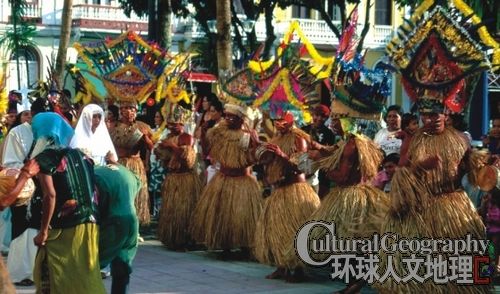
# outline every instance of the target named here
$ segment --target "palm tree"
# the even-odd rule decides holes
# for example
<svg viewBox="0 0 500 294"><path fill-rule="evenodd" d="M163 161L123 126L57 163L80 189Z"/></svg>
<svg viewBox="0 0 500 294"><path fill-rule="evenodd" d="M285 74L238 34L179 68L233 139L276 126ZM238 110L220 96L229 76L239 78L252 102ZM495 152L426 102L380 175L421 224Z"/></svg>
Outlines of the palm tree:
<svg viewBox="0 0 500 294"><path fill-rule="evenodd" d="M232 69L232 55L231 32L231 0L221 0L217 1L216 8L217 30L217 50L218 72L219 79L223 79L229 74Z"/></svg>
<svg viewBox="0 0 500 294"><path fill-rule="evenodd" d="M62 15L61 26L60 42L56 59L56 65L53 79L59 84L57 85L63 85L62 82L64 71L66 59L67 51L69 44L71 34L72 22L72 10L73 0L64 0Z"/></svg>

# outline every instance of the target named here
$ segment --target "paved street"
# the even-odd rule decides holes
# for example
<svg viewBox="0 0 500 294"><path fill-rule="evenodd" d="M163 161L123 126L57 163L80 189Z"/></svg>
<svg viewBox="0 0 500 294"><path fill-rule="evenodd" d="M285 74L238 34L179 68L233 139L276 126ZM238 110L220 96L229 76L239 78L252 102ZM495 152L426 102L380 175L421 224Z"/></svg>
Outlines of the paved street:
<svg viewBox="0 0 500 294"><path fill-rule="evenodd" d="M250 293L293 294L314 293L321 294L331 293L343 288L343 283L329 281L328 270L309 269L307 273L309 278L308 282L296 284L290 284L280 280L268 280L263 277L272 272L274 268L253 262L235 261L224 261L218 260L216 254L202 251L178 252L166 250L159 241L150 239L140 244L137 256L134 263L134 271L132 275L129 293L187 293L201 293L205 294L220 293ZM35 293L34 287L17 287L17 293ZM109 294L111 286L111 279L107 278L104 282ZM377 293L373 289L365 288L361 293ZM493 293L500 293L500 289L497 285Z"/></svg>
<svg viewBox="0 0 500 294"><path fill-rule="evenodd" d="M274 268L253 262L233 261L222 261L217 259L215 254L201 251L194 251L183 253L166 250L158 240L148 240L140 244L137 256L134 265L134 271L131 278L130 293L202 293L206 294L215 293L318 293L331 293L342 288L342 283L329 281L327 271L309 271L310 281L305 283L293 284L286 283L281 280L268 280L263 277L272 272ZM34 293L34 287L17 287L18 293ZM110 291L111 279L107 278L104 282L108 291ZM367 289L363 293L374 293L372 289Z"/></svg>

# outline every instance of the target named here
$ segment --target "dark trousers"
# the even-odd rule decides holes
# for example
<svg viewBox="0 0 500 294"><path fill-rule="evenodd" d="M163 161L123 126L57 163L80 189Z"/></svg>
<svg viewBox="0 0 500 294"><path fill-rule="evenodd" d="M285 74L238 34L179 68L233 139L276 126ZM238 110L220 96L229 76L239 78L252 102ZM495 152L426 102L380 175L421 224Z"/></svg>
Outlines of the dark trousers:
<svg viewBox="0 0 500 294"><path fill-rule="evenodd" d="M111 294L123 294L127 293L130 280L130 270L128 264L117 258L115 258L111 263L111 273L112 279Z"/></svg>

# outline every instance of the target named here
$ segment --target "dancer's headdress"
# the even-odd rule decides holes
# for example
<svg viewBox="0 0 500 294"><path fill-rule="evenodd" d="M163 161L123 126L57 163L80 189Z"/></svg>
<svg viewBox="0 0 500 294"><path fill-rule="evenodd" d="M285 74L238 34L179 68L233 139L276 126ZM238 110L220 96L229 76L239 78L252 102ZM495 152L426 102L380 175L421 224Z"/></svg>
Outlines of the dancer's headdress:
<svg viewBox="0 0 500 294"><path fill-rule="evenodd" d="M449 1L447 6L440 5L431 0L426 0L418 7L410 20L406 20L404 24L400 27L397 35L387 47L387 52L393 63L402 74L402 83L411 100L416 103L420 112L442 112L446 110L454 112L462 112L466 106L479 76L479 72L500 66L500 54L499 45L493 40L480 20L468 6L460 0Z"/></svg>
<svg viewBox="0 0 500 294"><path fill-rule="evenodd" d="M165 122L170 123L178 123L185 124L191 121L193 117L193 112L190 110L184 107L179 104L170 102L169 100L166 100L164 105L162 109L162 114L164 115L165 121Z"/></svg>

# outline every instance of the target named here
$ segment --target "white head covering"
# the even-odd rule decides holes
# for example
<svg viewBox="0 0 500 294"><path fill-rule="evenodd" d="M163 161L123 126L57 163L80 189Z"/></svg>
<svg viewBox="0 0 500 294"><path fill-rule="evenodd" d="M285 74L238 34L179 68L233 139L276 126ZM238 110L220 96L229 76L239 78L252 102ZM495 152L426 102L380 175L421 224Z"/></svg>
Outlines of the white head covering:
<svg viewBox="0 0 500 294"><path fill-rule="evenodd" d="M70 147L80 149L88 155L92 157L96 165L105 165L105 158L107 153L110 152L118 159L116 151L112 142L107 128L105 124L103 108L95 104L89 104L83 108L83 109L75 129L75 133L70 143ZM94 114L101 114L101 121L93 134L91 129L92 123L92 118Z"/></svg>

